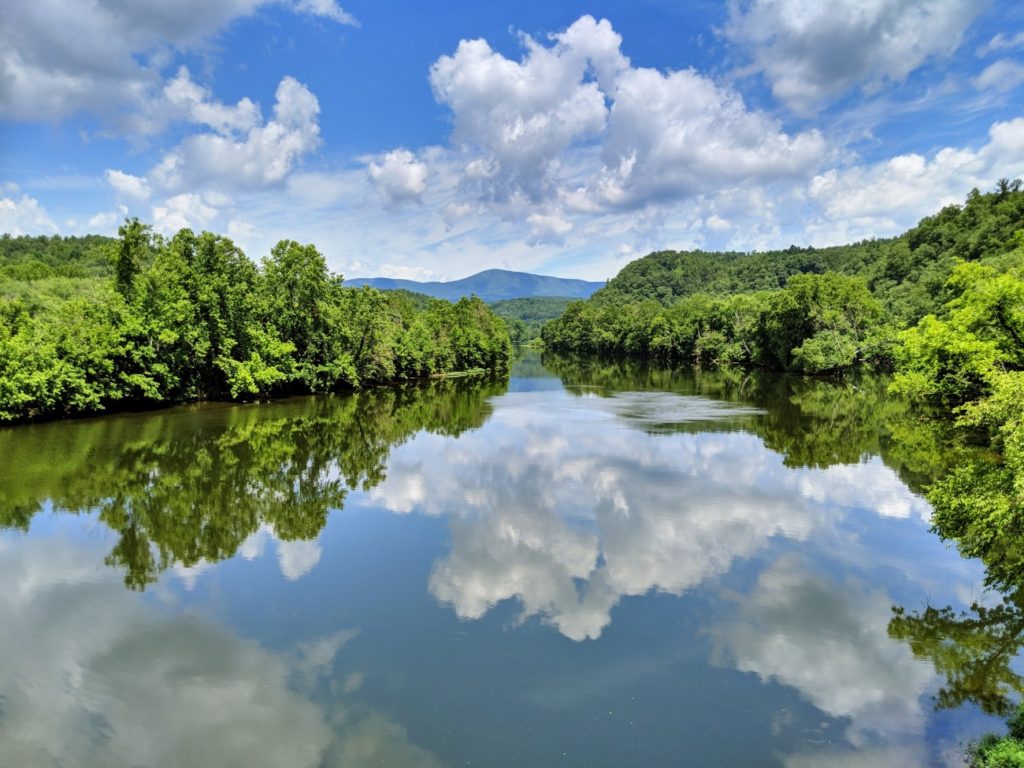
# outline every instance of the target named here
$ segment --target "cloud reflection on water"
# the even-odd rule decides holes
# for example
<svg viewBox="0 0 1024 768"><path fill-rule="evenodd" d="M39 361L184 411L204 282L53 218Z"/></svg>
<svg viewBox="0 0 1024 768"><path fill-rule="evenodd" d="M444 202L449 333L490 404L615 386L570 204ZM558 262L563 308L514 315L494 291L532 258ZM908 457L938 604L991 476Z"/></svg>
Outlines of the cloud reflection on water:
<svg viewBox="0 0 1024 768"><path fill-rule="evenodd" d="M687 410L703 423L715 412L733 418L736 409L712 407L700 398L678 398L658 392L645 405L643 392L616 398L563 398L552 415L551 396L514 392L495 400L496 412L485 429L453 441L427 434L393 451L386 481L370 491L370 499L393 512L448 516L452 537L451 551L436 563L430 579L430 592L464 619L476 619L502 600L518 599L523 620L536 615L573 640L597 638L611 620L611 609L625 596L641 595L653 590L677 595L728 572L737 561L761 553L775 537L804 542L853 510L893 517L927 517L928 505L913 493L879 459L821 469L791 469L752 433L732 431L647 435L658 406L663 408L673 423L685 423Z"/></svg>
<svg viewBox="0 0 1024 768"><path fill-rule="evenodd" d="M806 699L828 716L848 720L841 736L854 748L868 750L859 756L865 764L894 765L894 755L917 753L917 758L901 764L923 764L923 733L927 716L923 697L934 684L935 674L931 664L915 662L909 647L887 635L892 601L884 591L853 578L838 581L813 570L799 555L785 554L762 571L750 592L737 598L732 615L710 629L723 664L756 674L764 683L775 682L794 687ZM867 756L884 744L874 763ZM806 758L799 758L796 764L806 764Z"/></svg>
<svg viewBox="0 0 1024 768"><path fill-rule="evenodd" d="M259 766L438 766L437 759L408 742L403 728L380 713L359 704L348 688L321 709L310 696L321 675L331 676L340 652L356 633L349 631L297 645L290 653L275 654L199 616L167 615L124 588L115 572L97 565L96 550L58 537L37 537L10 544L0 540L0 577L7 586L0 598L0 700L0 765L25 767L49 765L144 766L201 765L247 768Z"/></svg>

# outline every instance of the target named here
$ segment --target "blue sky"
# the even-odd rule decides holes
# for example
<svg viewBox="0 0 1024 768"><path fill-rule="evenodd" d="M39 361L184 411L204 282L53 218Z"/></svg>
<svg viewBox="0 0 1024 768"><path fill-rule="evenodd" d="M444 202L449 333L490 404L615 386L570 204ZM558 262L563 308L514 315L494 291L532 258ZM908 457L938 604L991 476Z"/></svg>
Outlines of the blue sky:
<svg viewBox="0 0 1024 768"><path fill-rule="evenodd" d="M7 0L0 21L0 231L36 234L113 233L126 215L136 215L164 234L185 226L227 233L257 260L282 237L315 243L340 273L451 280L491 266L592 279L610 278L630 259L663 248L759 250L796 244L824 245L898 233L933 211L1003 177L1024 177L1024 5L1010 0L739 0L732 2L627 1L518 3L301 0L90 0Z"/></svg>

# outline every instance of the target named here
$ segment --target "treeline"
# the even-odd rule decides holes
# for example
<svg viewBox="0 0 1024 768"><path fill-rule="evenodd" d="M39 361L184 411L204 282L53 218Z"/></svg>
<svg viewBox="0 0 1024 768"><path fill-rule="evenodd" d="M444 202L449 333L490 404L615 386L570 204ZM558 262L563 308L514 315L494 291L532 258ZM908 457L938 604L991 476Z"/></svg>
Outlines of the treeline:
<svg viewBox="0 0 1024 768"><path fill-rule="evenodd" d="M826 249L792 247L785 251L749 254L656 252L626 266L607 286L585 302L572 303L563 316L545 326L541 335L547 347L562 352L621 354L709 366L743 366L814 373L836 372L867 364L880 369L892 366L897 331L939 310L957 295L959 286L950 279L958 262L982 263L1004 272L1014 264L1005 255L1014 248L1014 234L1024 228L1024 195L1020 181L1003 181L992 194L971 193L964 206L949 206L900 237Z"/></svg>
<svg viewBox="0 0 1024 768"><path fill-rule="evenodd" d="M543 327L542 338L549 349L578 353L617 354L653 358L663 362L682 361L705 367L759 367L771 370L822 373L836 371L869 362L882 368L891 357L891 325L882 306L861 279L828 272L823 275L801 274L791 277L785 289L728 295L692 294L667 307L653 299L638 302L592 301L573 303L561 318Z"/></svg>
<svg viewBox="0 0 1024 768"><path fill-rule="evenodd" d="M995 191L985 194L973 189L963 205L949 205L934 216L926 217L915 227L897 238L867 240L854 244L825 248L791 246L786 250L748 253L677 252L669 251L657 252L627 264L608 285L593 295L592 301L635 301L653 299L668 307L684 296L700 293L716 295L781 289L793 275L832 272L860 277L895 317L912 323L942 304L944 285L957 260L976 261L1003 253L1014 233L1024 227L1024 194L1021 180L1001 180Z"/></svg>
<svg viewBox="0 0 1024 768"><path fill-rule="evenodd" d="M509 365L510 345L506 324L477 299L423 301L408 295L343 287L314 246L282 240L258 266L225 236L182 230L169 240L157 236L135 219L122 226L109 256L114 277L78 279L65 277L0 280L0 421L75 414L116 407L207 399L250 399L290 393L353 389L386 382L475 369L504 370Z"/></svg>

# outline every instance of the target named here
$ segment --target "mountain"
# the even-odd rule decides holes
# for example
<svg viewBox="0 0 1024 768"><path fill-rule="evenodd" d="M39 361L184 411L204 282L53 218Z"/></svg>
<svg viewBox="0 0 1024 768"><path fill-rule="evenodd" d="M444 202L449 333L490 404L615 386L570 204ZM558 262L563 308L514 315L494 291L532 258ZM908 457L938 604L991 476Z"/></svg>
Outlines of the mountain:
<svg viewBox="0 0 1024 768"><path fill-rule="evenodd" d="M560 278L498 269L490 269L458 280L446 282L420 282L409 280L386 278L356 278L344 281L347 287L357 287L365 285L384 290L403 289L453 301L474 294L487 302L533 297L564 297L585 299L604 286L604 282L593 282L575 279Z"/></svg>

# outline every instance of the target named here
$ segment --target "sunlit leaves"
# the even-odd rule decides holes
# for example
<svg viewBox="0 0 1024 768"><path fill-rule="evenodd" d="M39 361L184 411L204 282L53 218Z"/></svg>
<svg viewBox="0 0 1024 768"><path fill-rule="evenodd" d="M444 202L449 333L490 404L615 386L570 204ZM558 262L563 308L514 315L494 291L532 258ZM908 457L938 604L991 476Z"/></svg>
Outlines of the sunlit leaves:
<svg viewBox="0 0 1024 768"><path fill-rule="evenodd" d="M258 268L229 238L184 229L165 242L134 218L122 225L116 251L114 280L72 280L50 277L13 285L9 280L0 292L0 421L100 411L115 405L224 398L258 399L284 393L333 391L475 368L506 371L510 352L508 329L481 301L465 299L457 304L434 300L425 306L414 295L344 288L315 247L282 240Z"/></svg>
<svg viewBox="0 0 1024 768"><path fill-rule="evenodd" d="M690 294L667 307L652 299L636 302L590 301L571 304L563 316L543 328L544 343L556 350L649 356L665 361L681 361L704 367L737 366L820 373L842 371L868 362L885 365L889 354L887 341L891 335L882 307L859 278L828 273L823 275L796 275L783 290L728 295Z"/></svg>

